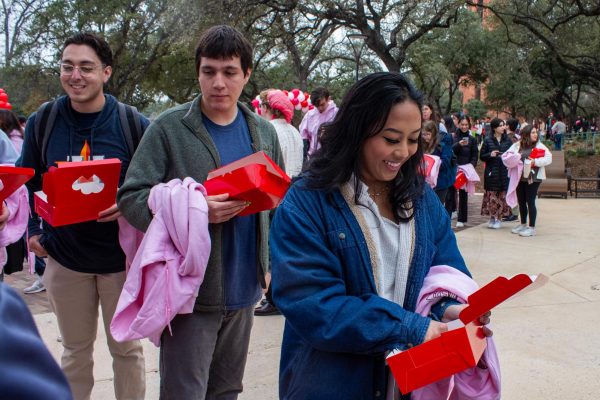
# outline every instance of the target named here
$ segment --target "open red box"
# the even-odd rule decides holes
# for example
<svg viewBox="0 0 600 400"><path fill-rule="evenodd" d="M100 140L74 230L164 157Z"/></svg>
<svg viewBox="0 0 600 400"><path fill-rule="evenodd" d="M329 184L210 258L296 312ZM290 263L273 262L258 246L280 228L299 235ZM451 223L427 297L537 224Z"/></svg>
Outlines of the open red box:
<svg viewBox="0 0 600 400"><path fill-rule="evenodd" d="M58 167L52 167L43 176L42 191L35 192L34 203L36 213L52 226L60 226L98 219L98 213L112 206L115 202L119 179L121 164L120 159L107 159L90 161L58 163Z"/></svg>
<svg viewBox="0 0 600 400"><path fill-rule="evenodd" d="M532 290L543 285L549 279L542 274L535 278L521 273L509 279L502 277L497 278L469 296L468 301L469 306L462 310L457 321L448 324L450 330L435 339L398 353L392 353L388 356L387 361L400 391L404 394L469 368L475 367L483 354L487 344L482 327L477 325L475 321L478 317L527 287Z"/></svg>
<svg viewBox="0 0 600 400"><path fill-rule="evenodd" d="M422 174L426 177L431 175L431 172L434 166L436 161L432 156L428 154L424 154L423 157L423 162L421 165L421 170Z"/></svg>
<svg viewBox="0 0 600 400"><path fill-rule="evenodd" d="M283 198L289 187L291 180L279 166L272 161L264 152L260 151L210 172L204 185L209 195L229 193L231 199L244 200L251 203L238 215L245 216L277 207Z"/></svg>
<svg viewBox="0 0 600 400"><path fill-rule="evenodd" d="M10 166L0 166L0 202L5 200L20 187L33 177L35 173L34 169L30 168L25 168Z"/></svg>

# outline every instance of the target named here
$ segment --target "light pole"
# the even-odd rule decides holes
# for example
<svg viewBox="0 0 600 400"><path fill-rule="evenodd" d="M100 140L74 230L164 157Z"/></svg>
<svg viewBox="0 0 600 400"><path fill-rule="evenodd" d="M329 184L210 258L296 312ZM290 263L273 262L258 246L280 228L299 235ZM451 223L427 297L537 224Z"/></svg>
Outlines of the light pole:
<svg viewBox="0 0 600 400"><path fill-rule="evenodd" d="M360 58L365 45L366 35L358 33L345 34L351 45L353 52L355 60L355 80L357 81L359 80L359 76Z"/></svg>

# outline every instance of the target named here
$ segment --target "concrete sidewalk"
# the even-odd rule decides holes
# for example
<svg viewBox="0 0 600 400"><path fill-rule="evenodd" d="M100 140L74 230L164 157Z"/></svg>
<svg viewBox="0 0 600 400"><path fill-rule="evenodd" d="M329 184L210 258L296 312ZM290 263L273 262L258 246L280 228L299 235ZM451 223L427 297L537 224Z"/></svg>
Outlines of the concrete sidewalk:
<svg viewBox="0 0 600 400"><path fill-rule="evenodd" d="M509 232L517 223L507 223L499 230L488 229L485 224L462 230L457 235L460 248L476 281L482 285L499 275L510 276L519 273L537 274L542 272L550 277L552 282L535 292L512 299L495 309L492 316L494 335L502 367L503 399L567 399L590 400L598 398L600 370L600 268L600 202L596 199L538 199L537 237L523 238ZM262 400L277 399L277 380L280 344L283 326L283 316L256 317L245 376L245 390L240 400ZM105 333L99 329L95 355L95 372L96 384L92 398L96 400L113 399L111 360L105 344ZM58 331L53 313L38 313L35 318L45 342L58 360L61 352L61 344L57 342ZM147 399L157 399L159 382L157 370L158 350L145 340L147 379Z"/></svg>

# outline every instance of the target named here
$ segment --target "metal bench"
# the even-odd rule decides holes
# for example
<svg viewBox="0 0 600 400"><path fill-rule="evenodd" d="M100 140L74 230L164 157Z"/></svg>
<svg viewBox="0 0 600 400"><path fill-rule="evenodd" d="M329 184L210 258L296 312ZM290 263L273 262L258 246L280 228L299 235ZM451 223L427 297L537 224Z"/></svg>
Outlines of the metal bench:
<svg viewBox="0 0 600 400"><path fill-rule="evenodd" d="M572 197L575 192L575 198L578 198L580 194L591 194L595 197L600 195L600 169L599 169L596 177L569 177L569 191Z"/></svg>

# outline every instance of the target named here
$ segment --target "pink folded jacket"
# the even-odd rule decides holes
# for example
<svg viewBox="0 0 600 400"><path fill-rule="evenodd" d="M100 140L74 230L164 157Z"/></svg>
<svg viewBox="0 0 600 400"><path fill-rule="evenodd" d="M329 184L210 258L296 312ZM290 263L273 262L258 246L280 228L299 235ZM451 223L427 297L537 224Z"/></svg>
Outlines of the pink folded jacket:
<svg viewBox="0 0 600 400"><path fill-rule="evenodd" d="M467 183L460 188L464 190L469 194L475 194L475 184L480 181L480 179L475 169L472 164L468 163L469 164L459 165L457 167L459 171L463 171L464 174L467 179Z"/></svg>
<svg viewBox="0 0 600 400"><path fill-rule="evenodd" d="M140 235L137 231L123 220L119 220L120 230L120 242L128 260L132 260L127 276L111 325L111 333L116 341L124 341L148 337L158 347L160 343L160 338L165 327L170 327L170 321L178 314L191 313L205 273L211 246L208 225L208 207L205 199L206 191L203 186L189 177L182 181L176 178L165 184L159 184L151 189L148 204L154 217L138 247Z"/></svg>
<svg viewBox="0 0 600 400"><path fill-rule="evenodd" d="M488 367L486 370L477 367L469 369L416 390L411 393L411 400L428 400L432 399L441 400L495 400L500 399L501 382L500 377L500 367L493 339L491 337L487 339L487 347L482 356ZM428 315L432 306L438 302L441 297L455 297L458 302L465 303L469 295L478 289L478 285L470 278L456 269L445 266L433 266L426 277L417 302L416 312L424 316Z"/></svg>
<svg viewBox="0 0 600 400"><path fill-rule="evenodd" d="M518 185L522 175L524 166L521 160L521 155L517 152L505 152L502 156L502 160L504 164L508 170L509 181L509 185L507 190L506 199L508 205L512 208L516 207L518 205L518 201L516 193L516 189Z"/></svg>

